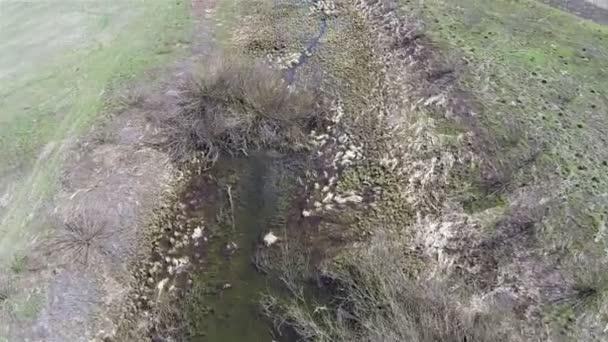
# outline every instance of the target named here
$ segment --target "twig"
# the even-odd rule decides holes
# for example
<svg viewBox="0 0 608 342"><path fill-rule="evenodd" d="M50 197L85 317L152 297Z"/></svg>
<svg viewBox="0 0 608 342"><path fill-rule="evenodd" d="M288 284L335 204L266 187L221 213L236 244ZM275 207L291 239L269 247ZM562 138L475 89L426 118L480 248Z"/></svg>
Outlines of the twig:
<svg viewBox="0 0 608 342"><path fill-rule="evenodd" d="M232 196L231 191L231 186L229 185L227 185L227 192L230 205L231 212L232 230L234 232L236 231L235 222L234 209L234 205Z"/></svg>

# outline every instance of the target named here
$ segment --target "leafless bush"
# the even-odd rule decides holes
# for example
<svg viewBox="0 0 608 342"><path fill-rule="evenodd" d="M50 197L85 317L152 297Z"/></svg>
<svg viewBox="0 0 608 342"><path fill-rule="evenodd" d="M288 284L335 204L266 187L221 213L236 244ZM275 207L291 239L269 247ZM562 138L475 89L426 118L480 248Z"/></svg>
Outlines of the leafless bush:
<svg viewBox="0 0 608 342"><path fill-rule="evenodd" d="M88 214L80 213L75 216L58 223L58 229L50 244L52 251L63 253L73 261L84 265L88 265L94 257L106 254L106 243L110 234L101 223L96 222L95 218Z"/></svg>
<svg viewBox="0 0 608 342"><path fill-rule="evenodd" d="M419 279L409 273L409 266L403 257L403 245L384 239L374 241L370 247L340 259L340 265L324 275L332 280L334 296L338 300L330 306L317 306L298 300L280 304L265 297L266 313L271 312L270 316L275 324L288 325L296 331L301 338L308 341L492 341L515 341L519 340L517 331L509 327L508 315L500 315L488 308L472 310L466 307L466 296L451 288L441 279Z"/></svg>
<svg viewBox="0 0 608 342"><path fill-rule="evenodd" d="M339 338L334 334L341 329L330 329L334 323L325 312L319 311L326 309L320 305L311 308L303 302L298 300L294 300L288 303L283 303L277 298L271 295L267 295L262 298L262 313L271 319L276 330L281 333L291 329L302 341L349 341L345 338Z"/></svg>
<svg viewBox="0 0 608 342"><path fill-rule="evenodd" d="M174 158L179 161L189 160L193 153L201 152L211 155L221 152L236 153L246 153L250 149L260 147L285 148L297 148L304 141L306 128L314 124L317 114L316 100L313 92L306 89L292 90L282 79L280 73L261 63L251 64L236 58L218 58L211 58L201 73L183 84L179 93L178 110L168 116L160 118L162 128L166 135L166 146Z"/></svg>
<svg viewBox="0 0 608 342"><path fill-rule="evenodd" d="M258 270L276 277L295 298L300 300L304 300L304 284L309 276L309 256L308 252L291 246L286 241L276 248L268 249L261 249L256 252L253 259L254 264Z"/></svg>

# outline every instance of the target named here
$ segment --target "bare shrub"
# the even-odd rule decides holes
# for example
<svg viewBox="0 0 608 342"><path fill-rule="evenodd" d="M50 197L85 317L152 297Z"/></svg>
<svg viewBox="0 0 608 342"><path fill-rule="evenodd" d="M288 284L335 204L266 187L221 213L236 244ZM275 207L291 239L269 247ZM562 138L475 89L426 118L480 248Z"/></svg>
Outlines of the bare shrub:
<svg viewBox="0 0 608 342"><path fill-rule="evenodd" d="M314 125L317 115L317 101L313 92L308 89L292 89L283 80L280 73L261 63L249 63L237 58L223 58L217 57L210 59L201 72L184 83L179 91L178 110L159 119L163 131L166 135L165 145L175 160L181 161L189 160L193 153L203 152L208 155L214 155L221 152L246 154L248 150L259 147L267 147L283 149L298 149L304 141L306 129Z"/></svg>
<svg viewBox="0 0 608 342"><path fill-rule="evenodd" d="M257 269L266 274L276 277L282 284L297 300L304 300L304 284L310 276L309 265L309 252L292 246L285 241L276 248L268 249L259 249L255 254L253 258L253 262Z"/></svg>
<svg viewBox="0 0 608 342"><path fill-rule="evenodd" d="M106 254L106 249L105 244L109 237L109 233L102 224L96 221L94 217L84 213L79 213L72 217L67 219L58 224L58 229L55 236L51 240L50 246L52 251L63 253L72 260L69 260L84 265L88 265L94 257Z"/></svg>
<svg viewBox="0 0 608 342"><path fill-rule="evenodd" d="M325 307L317 306L311 309L305 302L295 299L287 303L283 302L278 298L270 294L265 294L260 301L263 314L268 317L276 330L280 333L290 330L298 336L302 341L345 341L348 339L338 339L331 335L341 330L338 329L327 329L335 323L324 313L321 316L316 314Z"/></svg>
<svg viewBox="0 0 608 342"><path fill-rule="evenodd" d="M341 257L339 263L324 275L330 280L336 301L330 306L318 306L302 301L294 300L287 303L278 303L270 297L265 297L263 308L275 324L288 325L303 339L309 341L493 341L520 341L518 331L509 326L509 316L488 306L474 310L467 308L467 296L448 286L446 281L434 278L424 279L410 273L411 266L405 262L403 245L382 237L373 241L369 247L352 254Z"/></svg>

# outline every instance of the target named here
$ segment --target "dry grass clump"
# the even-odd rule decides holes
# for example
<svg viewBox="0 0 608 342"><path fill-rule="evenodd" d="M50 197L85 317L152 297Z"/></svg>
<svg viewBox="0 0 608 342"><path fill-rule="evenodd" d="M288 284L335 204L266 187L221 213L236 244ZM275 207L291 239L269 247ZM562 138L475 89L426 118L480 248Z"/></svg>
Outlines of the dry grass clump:
<svg viewBox="0 0 608 342"><path fill-rule="evenodd" d="M2 309L4 305L5 302L11 298L15 291L15 289L13 285L9 279L6 279L0 278L0 309Z"/></svg>
<svg viewBox="0 0 608 342"><path fill-rule="evenodd" d="M329 306L316 306L305 300L293 300L287 303L271 296L263 297L262 308L270 317L279 331L289 327L299 336L306 341L457 341L522 341L517 330L510 326L508 314L499 313L488 305L480 305L475 309L467 309L467 297L447 284L444 280L434 278L428 279L413 275L405 259L403 245L384 239L375 239L369 247L341 258L338 266L325 275L337 300Z"/></svg>
<svg viewBox="0 0 608 342"><path fill-rule="evenodd" d="M292 89L282 78L280 73L261 63L249 63L237 58L211 58L201 72L184 83L179 93L178 110L160 119L161 126L166 135L166 146L175 160L182 161L189 160L194 153L202 153L210 158L221 152L246 154L249 150L261 147L296 150L303 147L307 130L314 126L319 114L315 94L308 89Z"/></svg>
<svg viewBox="0 0 608 342"><path fill-rule="evenodd" d="M100 224L89 214L84 214L80 213L58 224L58 228L55 236L51 239L50 246L52 251L62 253L68 257L74 262L86 266L93 262L94 258L107 253L106 243L110 237L110 234L104 225Z"/></svg>
<svg viewBox="0 0 608 342"><path fill-rule="evenodd" d="M258 249L252 259L252 261L257 270L279 280L284 287L289 291L291 295L299 300L304 299L304 288L305 284L312 276L310 269L310 252L297 246L293 246L286 242L276 248L268 249Z"/></svg>
<svg viewBox="0 0 608 342"><path fill-rule="evenodd" d="M556 305L561 305L573 309L575 313L580 313L591 306L596 306L604 304L608 298L608 275L605 270L608 268L608 262L595 255L593 259L581 256L577 259L571 260L564 262L563 268L567 274L572 274L572 280L567 289L552 298L549 304Z"/></svg>

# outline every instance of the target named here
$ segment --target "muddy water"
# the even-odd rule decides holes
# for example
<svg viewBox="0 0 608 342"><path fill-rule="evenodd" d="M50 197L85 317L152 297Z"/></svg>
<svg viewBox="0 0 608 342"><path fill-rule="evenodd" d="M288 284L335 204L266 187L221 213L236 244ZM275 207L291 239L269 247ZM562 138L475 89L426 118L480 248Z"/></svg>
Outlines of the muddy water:
<svg viewBox="0 0 608 342"><path fill-rule="evenodd" d="M296 341L295 336L276 336L266 320L259 316L259 300L261 295L271 289L274 294L284 292L276 281L258 272L251 261L257 248L267 248L261 245L263 235L270 232L282 237L291 209L295 208L297 190L297 174L303 170L293 158L284 158L274 153L260 152L239 158L225 158L217 163L208 178L194 179L183 203L195 203L196 210L190 210L186 220L198 220L205 222L205 235L208 242L201 246L203 255L192 277L192 282L185 306L186 317L190 326L190 341L211 342L269 342L273 341L288 342ZM319 45L327 29L327 21L324 16L319 22L319 33L310 39L298 61L287 70L285 79L290 85L296 80L298 68L306 64Z"/></svg>
<svg viewBox="0 0 608 342"><path fill-rule="evenodd" d="M269 278L256 271L251 260L256 248L267 248L260 245L262 235L272 230L277 235L281 235L296 189L293 168L290 161L264 153L258 153L247 158L223 160L216 165L212 174L215 183L210 194L210 183L202 182L200 187L194 186L189 193L188 201L205 196L214 203L208 203L198 213L205 222L208 236L207 254L200 269L193 277L192 287L186 303L187 317L194 331L191 341L221 342L226 341L270 341L279 339L272 336L270 328L266 321L258 315L258 302L261 294L271 288L276 287Z"/></svg>

